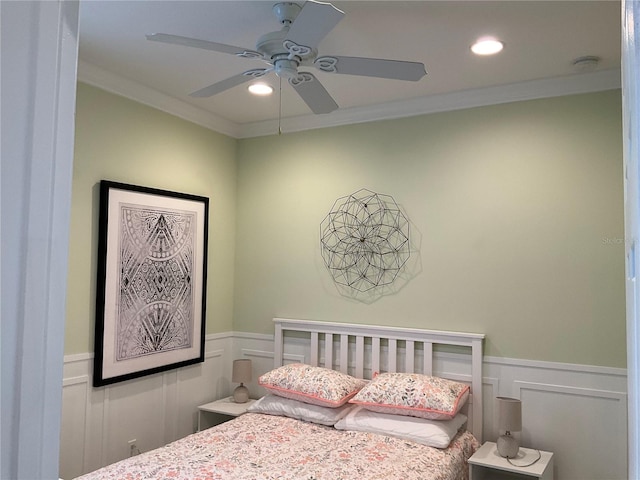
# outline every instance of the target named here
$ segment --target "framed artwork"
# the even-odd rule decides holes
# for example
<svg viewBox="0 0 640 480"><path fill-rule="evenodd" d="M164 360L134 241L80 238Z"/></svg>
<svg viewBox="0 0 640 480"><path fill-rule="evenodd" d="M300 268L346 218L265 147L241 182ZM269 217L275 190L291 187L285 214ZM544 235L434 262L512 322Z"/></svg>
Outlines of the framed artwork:
<svg viewBox="0 0 640 480"><path fill-rule="evenodd" d="M208 224L209 198L102 180L100 184L100 196L94 372L93 383L95 387L140 377L204 361Z"/></svg>

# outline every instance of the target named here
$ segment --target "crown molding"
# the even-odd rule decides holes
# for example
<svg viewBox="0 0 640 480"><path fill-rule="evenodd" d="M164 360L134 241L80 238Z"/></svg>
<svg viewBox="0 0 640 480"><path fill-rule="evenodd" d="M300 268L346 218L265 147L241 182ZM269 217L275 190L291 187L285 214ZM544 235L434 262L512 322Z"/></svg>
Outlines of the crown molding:
<svg viewBox="0 0 640 480"><path fill-rule="evenodd" d="M78 64L78 81L80 81L157 109L212 130L239 139L240 131L240 126L200 108L194 106L139 83L109 71L90 63L80 60Z"/></svg>
<svg viewBox="0 0 640 480"><path fill-rule="evenodd" d="M278 127L278 120L273 120L243 124L236 124L197 107L87 62L80 61L78 67L78 80L141 103L234 138L249 138L276 134L280 131L286 133L409 117L433 113L522 101L601 91L621 88L621 73L618 68L589 73L550 78L423 97L362 107L340 109L328 115L308 115L283 118Z"/></svg>
<svg viewBox="0 0 640 480"><path fill-rule="evenodd" d="M329 115L307 115L282 119L280 130L283 134L307 130L402 118L434 113L529 100L609 90L621 88L621 73L619 68L597 72L544 79L429 96L369 106L337 110ZM278 130L277 120L241 125L240 139L275 134Z"/></svg>

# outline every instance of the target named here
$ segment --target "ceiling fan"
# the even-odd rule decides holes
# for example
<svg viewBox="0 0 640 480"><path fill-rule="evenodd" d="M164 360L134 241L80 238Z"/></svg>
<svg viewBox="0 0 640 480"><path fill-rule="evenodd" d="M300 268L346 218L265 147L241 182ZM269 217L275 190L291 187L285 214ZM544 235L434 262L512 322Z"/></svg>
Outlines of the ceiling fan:
<svg viewBox="0 0 640 480"><path fill-rule="evenodd" d="M301 8L298 4L288 2L278 3L273 6L273 12L283 26L281 30L265 34L258 39L255 50L186 37L162 33L156 33L145 35L148 40L205 49L251 59L258 59L268 64L266 68L251 69L191 93L191 97L209 97L251 80L262 77L271 72L287 80L302 99L315 114L329 113L338 109L338 105L316 77L310 71L300 71L299 67L314 67L323 72L413 81L417 81L427 74L423 63L372 58L336 56L318 56L317 47L320 42L339 22L345 14L331 4L311 0L307 0Z"/></svg>

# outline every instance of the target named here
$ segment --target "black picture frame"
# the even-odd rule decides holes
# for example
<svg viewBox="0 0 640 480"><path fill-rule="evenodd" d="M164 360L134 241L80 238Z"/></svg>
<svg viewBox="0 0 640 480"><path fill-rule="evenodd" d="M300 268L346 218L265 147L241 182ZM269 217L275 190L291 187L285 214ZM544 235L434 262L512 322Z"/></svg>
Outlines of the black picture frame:
<svg viewBox="0 0 640 480"><path fill-rule="evenodd" d="M100 191L94 362L93 385L99 387L198 363L204 361L204 350L206 319L206 295L209 198L153 188L101 180Z"/></svg>

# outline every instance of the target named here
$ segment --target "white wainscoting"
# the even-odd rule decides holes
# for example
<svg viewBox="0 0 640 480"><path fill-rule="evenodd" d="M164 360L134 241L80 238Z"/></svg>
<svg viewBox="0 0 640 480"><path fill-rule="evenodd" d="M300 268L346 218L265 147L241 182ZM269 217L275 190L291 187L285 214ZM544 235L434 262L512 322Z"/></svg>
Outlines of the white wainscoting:
<svg viewBox="0 0 640 480"><path fill-rule="evenodd" d="M91 384L92 355L77 355L65 357L61 446L61 478L68 479L129 456L128 441L136 438L139 450L147 451L194 432L197 425L197 405L229 395L233 387L230 381L232 359L245 357L253 360L254 381L248 385L252 397L259 397L266 392L257 385L257 377L273 367L273 337L269 335L231 332L207 336L205 363L94 390ZM626 371L621 369L486 357L483 368L484 386L484 424L485 440L495 440L497 434L495 426L494 397L499 395L521 398L523 402L523 420L522 445L555 452L555 480L626 480L627 416ZM467 356L454 353L437 353L434 369L436 374L461 381L469 380ZM285 361L307 361L309 353L304 340L294 337L286 341Z"/></svg>
<svg viewBox="0 0 640 480"><path fill-rule="evenodd" d="M187 367L99 388L92 388L93 355L86 354L66 356L64 364L62 424L60 456L60 477L67 480L129 456L129 440L135 439L139 451L146 451L156 448L196 431L197 421L197 406L229 394L233 338L232 333L208 335L205 344L205 362Z"/></svg>

